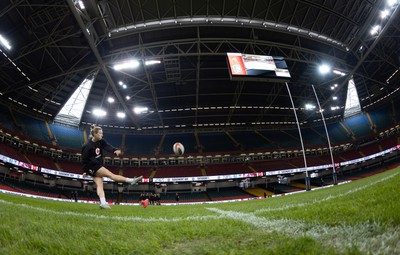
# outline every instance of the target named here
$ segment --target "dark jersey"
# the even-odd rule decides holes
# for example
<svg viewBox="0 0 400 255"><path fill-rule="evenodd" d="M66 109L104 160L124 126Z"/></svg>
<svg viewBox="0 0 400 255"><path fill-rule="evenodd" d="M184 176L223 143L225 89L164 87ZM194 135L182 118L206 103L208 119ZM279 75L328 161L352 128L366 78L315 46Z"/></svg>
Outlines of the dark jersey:
<svg viewBox="0 0 400 255"><path fill-rule="evenodd" d="M115 152L117 149L109 144L104 140L103 139L98 141L94 142L90 140L85 144L83 146L81 152L82 157L81 158L82 163L84 172L89 174L92 175L101 167L102 167L103 161L103 150L105 150L111 152Z"/></svg>

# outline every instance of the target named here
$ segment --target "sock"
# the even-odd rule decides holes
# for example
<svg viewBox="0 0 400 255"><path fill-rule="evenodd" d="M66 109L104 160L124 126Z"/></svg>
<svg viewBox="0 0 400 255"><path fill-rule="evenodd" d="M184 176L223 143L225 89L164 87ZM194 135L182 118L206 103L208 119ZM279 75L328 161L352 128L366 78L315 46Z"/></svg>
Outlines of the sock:
<svg viewBox="0 0 400 255"><path fill-rule="evenodd" d="M133 178L126 178L125 182L128 183L129 183L133 182Z"/></svg>
<svg viewBox="0 0 400 255"><path fill-rule="evenodd" d="M105 197L101 198L100 199L100 203L103 204L107 204Z"/></svg>

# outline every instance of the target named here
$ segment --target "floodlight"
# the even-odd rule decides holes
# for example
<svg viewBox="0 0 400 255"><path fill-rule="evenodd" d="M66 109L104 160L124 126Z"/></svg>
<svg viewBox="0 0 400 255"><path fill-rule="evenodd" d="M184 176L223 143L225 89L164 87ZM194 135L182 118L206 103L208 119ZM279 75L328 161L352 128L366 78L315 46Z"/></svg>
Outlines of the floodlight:
<svg viewBox="0 0 400 255"><path fill-rule="evenodd" d="M78 3L79 6L81 10L85 9L85 6L82 0L79 0Z"/></svg>
<svg viewBox="0 0 400 255"><path fill-rule="evenodd" d="M381 26L379 25L374 25L376 26L372 27L371 32L370 30L371 35L376 35L379 31L381 28Z"/></svg>
<svg viewBox="0 0 400 255"><path fill-rule="evenodd" d="M148 111L148 108L146 107L135 107L133 110L135 114L139 114L144 113Z"/></svg>
<svg viewBox="0 0 400 255"><path fill-rule="evenodd" d="M147 60L146 62L145 60L145 65L150 65L159 64L162 62L159 60Z"/></svg>
<svg viewBox="0 0 400 255"><path fill-rule="evenodd" d="M117 117L120 118L125 118L126 114L123 112L117 112Z"/></svg>
<svg viewBox="0 0 400 255"><path fill-rule="evenodd" d="M110 97L107 99L109 103L114 103L115 101L115 99L111 97Z"/></svg>
<svg viewBox="0 0 400 255"><path fill-rule="evenodd" d="M382 11L381 10L381 14L380 16L383 20L384 19L388 16L389 16L389 11L390 10L386 9Z"/></svg>
<svg viewBox="0 0 400 255"><path fill-rule="evenodd" d="M388 0L387 3L389 7L391 7L397 4L398 2L398 0Z"/></svg>
<svg viewBox="0 0 400 255"><path fill-rule="evenodd" d="M131 97L130 96L126 96L126 99L129 100L130 100Z"/></svg>
<svg viewBox="0 0 400 255"><path fill-rule="evenodd" d="M315 106L311 104L306 104L305 107L306 110L311 110L315 109Z"/></svg>
<svg viewBox="0 0 400 255"><path fill-rule="evenodd" d="M9 50L11 49L11 46L6 38L4 38L0 33L0 44L2 45Z"/></svg>
<svg viewBox="0 0 400 255"><path fill-rule="evenodd" d="M331 99L336 100L338 99L337 96L332 96L334 97Z"/></svg>
<svg viewBox="0 0 400 255"><path fill-rule="evenodd" d="M338 70L333 70L332 72L339 75L343 76L347 75L345 73Z"/></svg>
<svg viewBox="0 0 400 255"><path fill-rule="evenodd" d="M107 113L103 110L99 108L97 108L93 110L93 114L99 117L103 117L106 116Z"/></svg>
<svg viewBox="0 0 400 255"><path fill-rule="evenodd" d="M130 61L126 61L116 64L115 64L113 68L116 70L128 69L132 69L136 68L141 64L136 60L128 60Z"/></svg>
<svg viewBox="0 0 400 255"><path fill-rule="evenodd" d="M330 72L331 71L331 67L330 66L326 64L322 64L321 66L320 64L319 70L321 74L326 74Z"/></svg>

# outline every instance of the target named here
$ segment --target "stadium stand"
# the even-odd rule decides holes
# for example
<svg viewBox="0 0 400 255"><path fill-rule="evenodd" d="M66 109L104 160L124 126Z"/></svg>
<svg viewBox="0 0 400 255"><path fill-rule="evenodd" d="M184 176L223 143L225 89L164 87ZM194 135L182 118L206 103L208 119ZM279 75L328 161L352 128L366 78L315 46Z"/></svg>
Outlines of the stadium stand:
<svg viewBox="0 0 400 255"><path fill-rule="evenodd" d="M351 137L341 125L337 123L333 123L331 124L327 124L327 128L330 138L332 146L333 145L344 143L351 141Z"/></svg>
<svg viewBox="0 0 400 255"><path fill-rule="evenodd" d="M103 136L104 140L105 140L111 145L114 147L122 149L121 148L121 147L123 143L123 139L121 134L114 134L105 132ZM126 148L126 143L125 146ZM89 132L88 133L89 135Z"/></svg>
<svg viewBox="0 0 400 255"><path fill-rule="evenodd" d="M52 131L54 137L56 138L58 146L62 148L67 148L75 150L80 151L84 142L83 136L83 132L77 129L59 125L57 124L50 124L50 128Z"/></svg>
<svg viewBox="0 0 400 255"><path fill-rule="evenodd" d="M29 118L22 114L17 112L13 112L14 115L18 125L21 126L24 134L29 137L40 141L49 143L51 142L49 134L44 121L35 119L31 117Z"/></svg>
<svg viewBox="0 0 400 255"><path fill-rule="evenodd" d="M363 113L343 120L343 124L350 130L354 133L357 138L360 138L374 134L371 128L371 124L368 119L367 115Z"/></svg>
<svg viewBox="0 0 400 255"><path fill-rule="evenodd" d="M133 177L142 176L145 178L150 178L151 175L153 171L153 167L148 166L146 167L126 167L124 170L124 176L129 177Z"/></svg>
<svg viewBox="0 0 400 255"><path fill-rule="evenodd" d="M340 157L346 160L350 160L362 157L362 156L359 152L359 151L354 150L352 151L347 151L343 153L340 154Z"/></svg>
<svg viewBox="0 0 400 255"><path fill-rule="evenodd" d="M268 183L267 190L275 194L281 194L294 192L304 190L301 188L295 187L277 183Z"/></svg>
<svg viewBox="0 0 400 255"><path fill-rule="evenodd" d="M300 141L298 137L298 135L294 137L293 137L284 131L274 130L272 131L259 131L260 135L261 134L270 141L273 146L274 149L285 148L294 148L299 147Z"/></svg>
<svg viewBox="0 0 400 255"><path fill-rule="evenodd" d="M229 137L229 136L224 133L199 133L198 135L200 143L204 146L203 152L210 152L237 151L241 148L235 147L235 146L233 142Z"/></svg>
<svg viewBox="0 0 400 255"><path fill-rule="evenodd" d="M180 190L179 195L180 199L179 201L180 203L199 202L205 202L210 200L205 192L181 192ZM172 192L168 193L162 193L160 194L161 200L161 204L164 203L176 203L175 197L176 193L175 192L171 193Z"/></svg>
<svg viewBox="0 0 400 255"><path fill-rule="evenodd" d="M61 169L61 171L69 172L71 173L82 174L82 167L80 163L81 162L73 162L62 160L58 160L58 162L57 162ZM55 167L54 169L56 169Z"/></svg>
<svg viewBox="0 0 400 255"><path fill-rule="evenodd" d="M206 165L206 169L207 175L214 175L229 174L242 173L251 172L247 167L240 163L231 163L229 164L214 164Z"/></svg>
<svg viewBox="0 0 400 255"><path fill-rule="evenodd" d="M387 149L395 146L398 144L396 140L397 140L396 137L387 137L389 138L382 139L380 142L380 144L383 149Z"/></svg>
<svg viewBox="0 0 400 255"><path fill-rule="evenodd" d="M125 142L125 154L136 155L154 155L161 140L161 135L126 135Z"/></svg>
<svg viewBox="0 0 400 255"><path fill-rule="evenodd" d="M258 197L271 196L275 194L267 190L267 189L259 187L253 187L245 189L246 192L254 196Z"/></svg>
<svg viewBox="0 0 400 255"><path fill-rule="evenodd" d="M161 167L157 167L156 172L156 176L155 174L154 178L177 177L181 177L198 176L202 176L200 167L196 166L163 166Z"/></svg>
<svg viewBox="0 0 400 255"><path fill-rule="evenodd" d="M374 141L374 143L366 145L367 146L360 147L360 154L364 156L365 156L380 152L380 150L377 144Z"/></svg>
<svg viewBox="0 0 400 255"><path fill-rule="evenodd" d="M253 131L238 131L236 132L230 132L231 136L241 145L243 149L248 150L255 150L253 151L259 150L263 150L268 149L268 145L269 143L264 138Z"/></svg>
<svg viewBox="0 0 400 255"><path fill-rule="evenodd" d="M254 169L258 172L267 171L279 170L286 169L301 167L305 166L304 165L303 162L300 166L300 164L296 165L290 163L286 160L274 159L276 160L269 160L256 162L252 162L251 164Z"/></svg>
<svg viewBox="0 0 400 255"><path fill-rule="evenodd" d="M15 125L12 117L10 113L10 110L5 107L4 106L0 104L0 112L2 116L0 119L0 126L4 127L10 130L13 130L14 132L18 132L18 130Z"/></svg>
<svg viewBox="0 0 400 255"><path fill-rule="evenodd" d="M230 199L244 199L253 198L254 196L237 187L235 188L226 188L212 189L208 189L207 192L208 197L213 201L227 200Z"/></svg>
<svg viewBox="0 0 400 255"><path fill-rule="evenodd" d="M2 143L0 143L0 153L4 155L6 155L14 159L24 162L29 163L27 159L21 151L17 148L6 145Z"/></svg>
<svg viewBox="0 0 400 255"><path fill-rule="evenodd" d="M381 131L390 128L393 122L393 114L391 105L386 105L369 113L372 120L377 129L377 131Z"/></svg>
<svg viewBox="0 0 400 255"><path fill-rule="evenodd" d="M323 127L319 128L305 128L301 129L304 144L306 148L312 147L316 147L327 146L328 144L326 137L326 133ZM291 135L295 137L298 137L299 135L297 130L293 131L291 131Z"/></svg>
<svg viewBox="0 0 400 255"><path fill-rule="evenodd" d="M56 170L57 168L53 161L51 159L41 156L34 154L29 153L25 155L29 160L30 163L34 165Z"/></svg>

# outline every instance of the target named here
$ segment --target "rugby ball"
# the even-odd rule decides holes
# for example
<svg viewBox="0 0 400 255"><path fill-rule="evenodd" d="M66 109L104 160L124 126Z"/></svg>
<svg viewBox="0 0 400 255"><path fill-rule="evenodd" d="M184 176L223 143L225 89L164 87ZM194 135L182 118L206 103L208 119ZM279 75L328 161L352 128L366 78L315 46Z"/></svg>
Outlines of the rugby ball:
<svg viewBox="0 0 400 255"><path fill-rule="evenodd" d="M177 142L173 145L173 151L175 155L179 156L184 154L184 150L185 150L183 145L181 143Z"/></svg>

